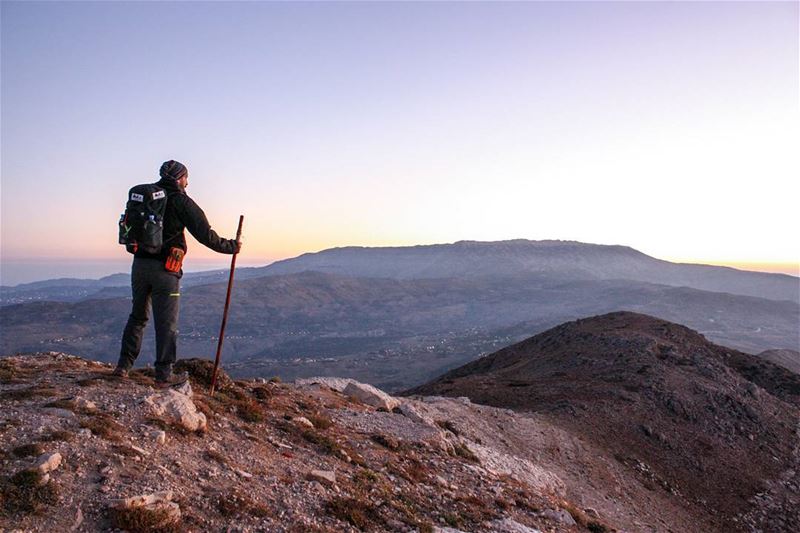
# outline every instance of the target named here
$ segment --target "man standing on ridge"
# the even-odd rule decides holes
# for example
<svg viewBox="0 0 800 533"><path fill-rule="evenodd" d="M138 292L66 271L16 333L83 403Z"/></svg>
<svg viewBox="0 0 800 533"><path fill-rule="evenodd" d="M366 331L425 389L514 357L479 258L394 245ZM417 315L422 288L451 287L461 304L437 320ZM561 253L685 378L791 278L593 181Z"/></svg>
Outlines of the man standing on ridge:
<svg viewBox="0 0 800 533"><path fill-rule="evenodd" d="M148 320L151 303L154 317L156 340L155 378L158 386L167 386L171 383L172 367L176 359L179 308L180 304L180 279L183 273L181 266L183 257L187 249L184 233L185 228L202 244L219 253L232 254L239 252L242 244L234 239L222 239L211 227L203 211L185 192L188 182L188 170L182 163L172 160L163 163L160 169L160 180L155 184L166 191L168 197L163 222L163 245L159 253L149 253L141 249L135 250L131 273L132 293L132 310L122 336L120 357L113 374L124 378L140 353L144 330Z"/></svg>

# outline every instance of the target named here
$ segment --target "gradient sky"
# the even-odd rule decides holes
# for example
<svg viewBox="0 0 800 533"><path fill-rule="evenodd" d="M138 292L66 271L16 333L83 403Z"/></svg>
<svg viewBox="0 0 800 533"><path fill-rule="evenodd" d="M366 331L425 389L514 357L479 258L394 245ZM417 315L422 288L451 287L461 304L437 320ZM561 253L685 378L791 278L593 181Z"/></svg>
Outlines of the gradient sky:
<svg viewBox="0 0 800 533"><path fill-rule="evenodd" d="M797 2L449 3L235 3L231 2L43 3L2 1L2 148L0 282L9 284L64 275L88 277L125 270L130 258L116 242L116 223L130 185L155 180L162 160L178 159L190 168L190 192L220 233L232 237L239 213L245 215L245 245L240 264L259 264L333 246L423 244L461 240L560 239L627 245L662 259L798 271L798 200L800 193L800 116ZM187 262L192 269L224 266L228 260L191 241Z"/></svg>

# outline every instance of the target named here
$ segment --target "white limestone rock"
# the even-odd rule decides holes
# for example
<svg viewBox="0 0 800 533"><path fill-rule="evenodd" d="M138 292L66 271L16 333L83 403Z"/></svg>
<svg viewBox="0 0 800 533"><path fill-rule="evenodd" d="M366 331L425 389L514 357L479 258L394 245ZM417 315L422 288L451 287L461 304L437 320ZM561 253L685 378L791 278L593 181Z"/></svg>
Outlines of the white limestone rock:
<svg viewBox="0 0 800 533"><path fill-rule="evenodd" d="M524 525L510 518L504 518L502 519L498 519L488 523L491 533L541 533L541 531Z"/></svg>
<svg viewBox="0 0 800 533"><path fill-rule="evenodd" d="M144 402L155 416L165 419L168 422L179 425L190 431L204 431L207 427L207 420L204 414L197 411L197 409L190 396L172 389L168 389L164 391L157 393L145 398Z"/></svg>
<svg viewBox="0 0 800 533"><path fill-rule="evenodd" d="M346 396L356 399L365 404L388 411L392 411L396 407L400 406L400 401L395 398L371 385L357 382L354 381L348 384L343 391Z"/></svg>
<svg viewBox="0 0 800 533"><path fill-rule="evenodd" d="M324 485L331 486L336 486L336 476L334 471L320 470L313 470L308 473L308 479L314 481L319 482Z"/></svg>
<svg viewBox="0 0 800 533"><path fill-rule="evenodd" d="M402 415L416 423L422 424L435 427L435 421L430 417L423 414L412 404L405 402L399 405L396 410Z"/></svg>
<svg viewBox="0 0 800 533"><path fill-rule="evenodd" d="M43 475L53 471L59 467L62 461L61 453L55 452L53 453L47 453L38 457L36 462L31 469L37 471Z"/></svg>
<svg viewBox="0 0 800 533"><path fill-rule="evenodd" d="M351 378L327 377L314 377L310 378L295 379L294 383L298 386L325 386L337 392L343 392L346 387L351 383L359 383Z"/></svg>

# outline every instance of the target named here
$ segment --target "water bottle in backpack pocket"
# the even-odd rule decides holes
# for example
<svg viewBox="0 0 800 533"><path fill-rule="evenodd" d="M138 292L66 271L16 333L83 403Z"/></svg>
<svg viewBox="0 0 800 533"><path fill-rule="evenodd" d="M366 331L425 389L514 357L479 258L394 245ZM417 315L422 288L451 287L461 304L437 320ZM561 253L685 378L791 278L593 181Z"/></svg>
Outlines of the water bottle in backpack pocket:
<svg viewBox="0 0 800 533"><path fill-rule="evenodd" d="M163 245L163 222L167 201L167 195L165 190L154 184L142 184L131 188L128 195L125 211L120 217L119 226L119 243L126 246L127 251L131 253L141 250L154 254L160 253Z"/></svg>

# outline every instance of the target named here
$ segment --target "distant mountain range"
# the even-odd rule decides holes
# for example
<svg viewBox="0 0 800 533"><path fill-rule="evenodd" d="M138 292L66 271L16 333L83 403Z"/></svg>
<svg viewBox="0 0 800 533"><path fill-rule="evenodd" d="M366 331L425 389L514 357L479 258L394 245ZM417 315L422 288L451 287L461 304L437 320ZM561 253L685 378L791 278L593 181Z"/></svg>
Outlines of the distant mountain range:
<svg viewBox="0 0 800 533"><path fill-rule="evenodd" d="M408 388L474 358L568 320L618 310L642 312L689 325L718 343L752 353L775 349L794 350L800 346L798 279L790 276L739 271L728 268L680 265L657 260L629 248L556 241L510 241L494 243L459 242L454 244L400 248L341 248L305 255L265 267L240 269L237 273L225 344L226 367L238 376L279 375L287 379L322 374L351 376L393 390ZM49 350L79 353L107 361L115 360L121 332L130 309L128 275L120 274L90 283L65 279L3 289L3 300L21 299L25 302L0 307L0 354ZM228 272L221 270L186 275L183 279L180 351L187 356L211 356L215 350ZM146 350L141 362L152 361Z"/></svg>
<svg viewBox="0 0 800 533"><path fill-rule="evenodd" d="M800 426L800 376L760 358L710 343L696 331L667 321L635 313L619 312L569 322L455 369L425 385L411 390L408 394L466 396L476 403L535 413L607 451L613 459L635 471L664 516L687 513L696 517L696 531L800 531Z"/></svg>

